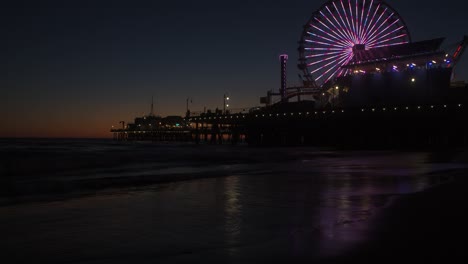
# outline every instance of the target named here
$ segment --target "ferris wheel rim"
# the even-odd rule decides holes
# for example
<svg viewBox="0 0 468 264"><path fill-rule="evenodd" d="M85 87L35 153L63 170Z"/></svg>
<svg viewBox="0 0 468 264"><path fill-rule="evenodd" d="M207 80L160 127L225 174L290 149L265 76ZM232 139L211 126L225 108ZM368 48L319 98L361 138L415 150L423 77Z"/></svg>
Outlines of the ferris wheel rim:
<svg viewBox="0 0 468 264"><path fill-rule="evenodd" d="M369 12L375 7L375 14L381 7L383 11L377 21L373 21L374 17L371 20L369 24L375 23L374 28L384 14L386 15L384 21L379 27L380 28L390 19L394 19L394 23L388 27L391 27L396 24L397 28L391 33L395 35L397 31L403 32L403 34L392 37L394 39L404 39L400 43L385 45L386 46L407 43L411 42L411 35L405 21L399 13L384 0L328 0L315 11L305 25L301 35L299 50L299 68L303 71L305 80L312 83L316 88L321 88L330 80L336 78L336 64L335 67L335 72L331 73L329 77L326 81L321 81L314 74L316 69L311 70L311 66L320 62L315 62L307 63L312 56L326 56L322 54L306 55L306 42L308 42L307 37L310 37L309 31L315 22L317 21L323 25L325 25L317 18L321 16L325 17L331 25L337 28L337 25L341 26L337 19L335 26L322 12L326 10L331 13L329 6L333 5L337 13L340 17L342 24L351 28L350 24L361 27L361 33L368 29L362 23L367 1L368 2L366 11ZM325 42L332 47L329 47L325 49L331 53L326 55L339 55L346 43L341 42L336 38L331 37ZM346 23L342 17L339 9L336 5L337 2L343 6L345 1L349 6L350 10L351 23ZM327 58L332 61L329 65L324 65L327 67L333 64L333 59L339 60L338 64L351 61L352 57L343 59L343 56L336 56L333 58ZM353 22L353 14L352 7L356 8L357 20ZM356 28L354 32L340 32L351 38L354 33L356 33ZM349 17L346 9L343 13L344 13L347 21ZM359 11L361 11L361 24L358 23L359 17ZM354 40L352 49L358 44ZM347 42L348 46L347 49L349 49L351 44ZM376 31L372 34L381 34ZM360 4L362 10L358 10ZM332 44L329 44L334 41L337 41ZM337 67L341 68L342 64ZM354 3L354 7L350 5ZM367 25L367 17L365 22ZM321 48L316 48L314 49L318 50Z"/></svg>

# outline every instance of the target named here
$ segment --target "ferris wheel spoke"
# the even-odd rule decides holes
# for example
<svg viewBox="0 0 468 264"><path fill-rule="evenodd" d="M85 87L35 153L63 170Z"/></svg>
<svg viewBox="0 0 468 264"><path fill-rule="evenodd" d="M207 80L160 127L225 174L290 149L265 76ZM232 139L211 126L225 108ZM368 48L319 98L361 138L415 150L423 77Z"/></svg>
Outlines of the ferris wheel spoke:
<svg viewBox="0 0 468 264"><path fill-rule="evenodd" d="M306 50L319 51L340 51L343 49L335 48L305 48Z"/></svg>
<svg viewBox="0 0 468 264"><path fill-rule="evenodd" d="M349 37L346 32L341 26L338 21L337 22L335 18L335 20L338 24L340 27L337 26L336 23L332 22L321 10L320 13L335 29L336 30L329 29L333 31L334 31L341 36L344 41L348 41L349 43L353 43L349 40ZM328 5L327 8L328 10Z"/></svg>
<svg viewBox="0 0 468 264"><path fill-rule="evenodd" d="M341 24L336 17L332 12L328 6L326 6L326 8L330 15L331 15L338 25L340 29L346 36L348 41L352 43L352 38L353 40L351 33L347 30L346 25L344 21L336 8L336 6L334 2L333 4L334 6L340 16L340 20L343 22Z"/></svg>
<svg viewBox="0 0 468 264"><path fill-rule="evenodd" d="M377 35L375 36L373 40L369 41L369 44L375 44L377 42L381 41L381 40L386 38L388 36L395 33L405 27L403 26L401 26L389 32L384 35L381 36ZM406 35L405 33L404 35Z"/></svg>
<svg viewBox="0 0 468 264"><path fill-rule="evenodd" d="M359 14L359 9L358 0L356 0L355 3L355 7L356 15L355 19L356 21L357 33L360 40L362 42L363 39L361 35L361 30Z"/></svg>
<svg viewBox="0 0 468 264"><path fill-rule="evenodd" d="M367 31L368 33L368 34L374 30L375 26L377 26L379 23L384 14L386 13L387 9L384 9L379 17L375 22L373 26ZM366 39L367 41L367 38Z"/></svg>
<svg viewBox="0 0 468 264"><path fill-rule="evenodd" d="M367 12L366 18L364 22L364 26L362 27L366 28L369 16L372 10L374 0L371 0L371 3Z"/></svg>
<svg viewBox="0 0 468 264"><path fill-rule="evenodd" d="M337 41L341 41L329 33L312 24L309 25L316 29L330 37L334 39L335 39L334 42Z"/></svg>
<svg viewBox="0 0 468 264"><path fill-rule="evenodd" d="M314 40L305 40L306 42L311 43L312 43L325 46L330 46L338 48L346 49L348 47L343 45L337 44L332 44L325 42L318 41Z"/></svg>
<svg viewBox="0 0 468 264"><path fill-rule="evenodd" d="M340 77L342 72L343 72L343 69L339 68L335 70L336 71L331 74L330 73L329 77L323 82L326 83L332 79L333 77L337 75L339 77ZM345 62L344 64L346 64Z"/></svg>
<svg viewBox="0 0 468 264"><path fill-rule="evenodd" d="M346 71L344 69L340 69L342 70L338 71L337 75L335 76L340 77L344 74L345 74Z"/></svg>
<svg viewBox="0 0 468 264"><path fill-rule="evenodd" d="M313 58L326 56L335 54L342 53L342 51L333 51L335 52L322 53L320 54L306 55L305 58Z"/></svg>
<svg viewBox="0 0 468 264"><path fill-rule="evenodd" d="M357 36L356 25L355 27L353 16L354 18L353 11L351 4L351 0L348 0L348 5L350 14L349 18L351 22L352 27L354 35L356 36L356 40L359 41L358 34Z"/></svg>
<svg viewBox="0 0 468 264"><path fill-rule="evenodd" d="M342 15L335 3L334 1L333 4L333 5L342 23L343 28L346 31L349 38L351 42L355 42L355 38L354 37L351 29L350 28L349 24L346 23L345 20ZM329 8L328 10L332 15L335 19L337 19L336 18L330 10Z"/></svg>
<svg viewBox="0 0 468 264"><path fill-rule="evenodd" d="M350 31L353 39L353 42L357 42L357 39L352 29L352 27L349 21L345 6L344 5L343 0L340 0L341 4L343 9L342 9L344 13L344 16L345 18Z"/></svg>
<svg viewBox="0 0 468 264"><path fill-rule="evenodd" d="M395 36L381 41L380 40L378 45L383 44L381 43L386 43L395 39L396 39L406 36L406 34L402 34L397 36Z"/></svg>
<svg viewBox="0 0 468 264"><path fill-rule="evenodd" d="M330 56L324 59L320 60L307 64L307 66L312 66L320 63L324 63L324 62L332 60L339 57L343 56L343 54L340 54L336 55Z"/></svg>
<svg viewBox="0 0 468 264"><path fill-rule="evenodd" d="M405 27L403 26L401 26L393 29L390 29L393 25L397 23L398 21L399 20L395 21L391 24L391 25L380 31L378 33L373 36L369 38L368 43L371 43L378 39L383 38L394 33L395 33ZM388 32L387 31L388 29L392 30ZM388 33L384 34L386 32ZM383 34L385 35L382 35Z"/></svg>
<svg viewBox="0 0 468 264"><path fill-rule="evenodd" d="M361 18L359 24L360 31L359 29L360 34L360 38L363 39L364 39L363 36L364 27L363 26L364 19L364 15L366 0L364 0L361 12ZM356 6L358 6L358 1L356 0Z"/></svg>
<svg viewBox="0 0 468 264"><path fill-rule="evenodd" d="M327 63L310 72L312 74L313 74L329 66L338 60L342 59L344 57L350 56L347 54L342 54L339 58L333 61Z"/></svg>
<svg viewBox="0 0 468 264"><path fill-rule="evenodd" d="M374 46L371 48L378 48L391 46L404 44L408 43L408 41L404 41L404 42L393 43L389 44Z"/></svg>
<svg viewBox="0 0 468 264"><path fill-rule="evenodd" d="M346 43L339 42L319 35L316 35L316 38L314 38L303 40L308 43L312 43L316 41L319 42L324 43L329 46L340 47L341 49L348 48L349 45Z"/></svg>
<svg viewBox="0 0 468 264"><path fill-rule="evenodd" d="M370 33L368 40L369 41L371 41L375 35L383 34L384 33L399 21L400 20L396 20L390 24L385 28L382 30L380 30L389 20L393 15L395 13L392 13L389 17L382 22L379 27L374 30L374 31Z"/></svg>
<svg viewBox="0 0 468 264"><path fill-rule="evenodd" d="M358 33L357 35L356 25L354 25L354 21L353 16L354 18L353 9L351 6L351 0L348 0L349 19L352 29L354 37L355 35L356 42L357 42L361 41L359 39Z"/></svg>
<svg viewBox="0 0 468 264"><path fill-rule="evenodd" d="M375 16L376 16L381 5L380 3L379 3L376 8L374 12L372 17L371 18L367 27L368 28L372 27L372 26L374 22ZM368 35L368 33L369 29L368 31L367 29L365 36L366 39Z"/></svg>
<svg viewBox="0 0 468 264"><path fill-rule="evenodd" d="M359 28L357 22L357 20L359 16L357 12L357 5L354 11L356 11L356 15L353 14L353 8L351 6L351 0L348 0L349 10L351 14L350 18L353 23L354 29L354 34L356 34L356 37L360 43L362 39L361 38L359 35Z"/></svg>
<svg viewBox="0 0 468 264"><path fill-rule="evenodd" d="M317 38L321 38L320 39L329 41L331 45L332 44L337 43L337 41L335 40L333 40L324 36L316 34L311 32L307 32L308 34ZM341 44L345 45L345 43L341 43L340 41Z"/></svg>
<svg viewBox="0 0 468 264"><path fill-rule="evenodd" d="M341 35L336 32L338 31L333 30L328 26L317 18L315 18L317 22L318 22L324 26L326 28L341 41L345 41L347 39L345 38Z"/></svg>
<svg viewBox="0 0 468 264"><path fill-rule="evenodd" d="M338 67L338 69L340 69L339 67L341 67L345 61L349 59L350 56L348 55L338 61L335 65L331 67L315 79L320 80L323 76L327 74L332 70ZM326 83L333 75L333 74L329 76L329 78L324 82Z"/></svg>
<svg viewBox="0 0 468 264"><path fill-rule="evenodd" d="M324 69L329 67L333 64L336 66L337 64L341 63L343 59L347 58L350 55L348 54L342 54L342 55L334 60L323 65L322 65L313 71L311 71L311 74L313 74ZM333 66L331 66L331 67L335 67Z"/></svg>

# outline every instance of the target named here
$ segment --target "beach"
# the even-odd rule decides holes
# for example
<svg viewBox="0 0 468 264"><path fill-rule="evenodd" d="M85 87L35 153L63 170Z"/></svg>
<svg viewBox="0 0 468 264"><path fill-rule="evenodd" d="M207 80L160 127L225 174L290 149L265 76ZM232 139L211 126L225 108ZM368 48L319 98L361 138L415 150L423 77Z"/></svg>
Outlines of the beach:
<svg viewBox="0 0 468 264"><path fill-rule="evenodd" d="M449 171L433 176L442 182L438 185L421 192L402 196L395 200L389 207L384 210L372 220L375 224L368 241L358 246L353 250L339 257L327 260L331 263L347 263L351 262L372 263L393 263L401 261L408 262L458 263L468 257L466 239L468 232L466 211L468 207L466 203L468 198L467 193L468 182L466 176L468 171L463 170Z"/></svg>
<svg viewBox="0 0 468 264"><path fill-rule="evenodd" d="M2 182L0 204L1 259L9 263L45 262L50 263L220 263L316 262L320 263L377 262L411 260L437 260L441 262L454 262L455 258L465 256L462 240L466 232L464 212L466 199L465 190L466 155L463 150L442 152L418 151L348 151L308 148L253 148L245 146L203 146L141 143L121 144L110 141L45 140L39 141L0 142Z"/></svg>

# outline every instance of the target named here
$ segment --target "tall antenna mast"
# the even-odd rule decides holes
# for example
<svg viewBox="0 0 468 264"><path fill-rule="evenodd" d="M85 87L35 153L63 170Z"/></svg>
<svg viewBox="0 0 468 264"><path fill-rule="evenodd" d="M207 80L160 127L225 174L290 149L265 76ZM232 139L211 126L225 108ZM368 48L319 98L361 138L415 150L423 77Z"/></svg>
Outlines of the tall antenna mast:
<svg viewBox="0 0 468 264"><path fill-rule="evenodd" d="M154 116L154 100L152 95L151 109L150 116Z"/></svg>

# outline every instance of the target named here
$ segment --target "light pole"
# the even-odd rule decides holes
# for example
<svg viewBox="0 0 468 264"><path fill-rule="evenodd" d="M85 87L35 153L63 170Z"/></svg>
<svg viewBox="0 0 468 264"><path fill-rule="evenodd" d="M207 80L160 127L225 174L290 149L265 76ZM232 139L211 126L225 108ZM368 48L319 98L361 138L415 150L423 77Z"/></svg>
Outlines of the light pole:
<svg viewBox="0 0 468 264"><path fill-rule="evenodd" d="M226 114L226 108L230 107L229 106L229 98L230 100L229 96L228 96L225 94L224 93L223 100L223 114Z"/></svg>
<svg viewBox="0 0 468 264"><path fill-rule="evenodd" d="M339 89L339 85L338 87L337 85L333 91L333 103L332 107L335 107L336 103L336 96Z"/></svg>

